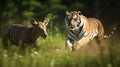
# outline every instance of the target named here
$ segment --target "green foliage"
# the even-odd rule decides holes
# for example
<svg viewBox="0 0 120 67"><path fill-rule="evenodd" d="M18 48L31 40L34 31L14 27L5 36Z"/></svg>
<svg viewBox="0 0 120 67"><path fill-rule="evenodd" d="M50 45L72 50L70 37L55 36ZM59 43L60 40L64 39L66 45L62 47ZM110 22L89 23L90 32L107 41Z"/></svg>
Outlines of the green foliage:
<svg viewBox="0 0 120 67"><path fill-rule="evenodd" d="M119 67L120 65L120 49L118 48L119 46L120 41L116 41L115 43L113 39L111 42L110 44L110 40L108 43L105 43L110 45L107 45L109 49L108 48L109 54L105 53L102 53L102 55L99 53L96 54L96 51L90 52L89 54L89 51L92 51L87 49L91 47L81 47L81 49L74 52L70 52L65 50L64 46L65 38L63 35L59 34L53 36L51 35L46 39L40 38L38 41L38 45L39 43L40 49L38 50L33 49L35 48L28 47L24 50L22 50L17 46L11 46L8 51L4 49L1 46L0 49L0 67ZM0 41L0 46L2 45L1 40ZM92 47L91 49L93 49Z"/></svg>
<svg viewBox="0 0 120 67"><path fill-rule="evenodd" d="M24 21L28 20L30 18L35 18L39 20L43 20L46 16L47 15L52 14L51 17L51 18L55 20L55 22L60 22L55 24L58 25L60 25L60 28L59 26L57 27L60 31L63 30L64 26L64 22L65 12L67 10L80 10L85 12L82 14L87 14L89 16L94 16L92 17L98 16L96 17L101 18L105 21L104 23L105 23L109 22L110 24L110 20L109 19L112 18L112 23L115 22L119 22L117 21L119 17L117 15L119 11L119 9L116 11L113 10L119 8L119 5L117 1L114 1L114 2L107 0L109 1L102 0L98 1L100 0L91 0L93 1L88 0L84 1L85 0L68 0L70 1L64 0L0 0L0 15L1 13L0 18L0 24L1 30L0 34L3 34L4 30L1 29L3 29L10 25L14 23L24 23ZM55 17L57 16L57 18L53 18ZM108 19L106 19L107 16ZM118 5L115 4L117 3ZM112 5L114 4L115 6ZM104 20L109 20L107 21Z"/></svg>
<svg viewBox="0 0 120 67"><path fill-rule="evenodd" d="M23 16L29 18L27 17L31 17L35 14L32 12L28 11L24 11L23 14Z"/></svg>
<svg viewBox="0 0 120 67"><path fill-rule="evenodd" d="M44 18L55 19L59 16L51 13L50 13L48 14L46 14L48 15Z"/></svg>
<svg viewBox="0 0 120 67"><path fill-rule="evenodd" d="M0 67L120 67L120 51L119 47L120 42L119 38L111 41L112 42L108 42L107 48L108 47L109 54L101 54L94 52L96 51L90 52L87 48L82 47L82 49L72 53L73 52L65 51L64 45L65 46L66 27L64 21L65 15L65 11L68 10L81 10L85 12L82 14L86 14L89 16L95 16L99 17L103 19L104 23L110 24L110 22L117 22L119 14L119 4L116 5L117 1L113 2L114 1L104 0L91 0L93 1L87 0L62 0L0 0L0 35L4 33L7 27L15 23L17 23L29 25L30 23L30 18L34 18L41 21L46 18L50 18L50 22L47 28L49 35L47 39L44 39L40 38L38 42L38 43L41 48L37 51L33 48L28 47L23 51L16 46L13 46L9 47L9 50L6 50L2 48L1 38L0 41ZM115 9L118 9L118 10L115 11ZM112 19L112 20L109 19L113 18ZM93 49L92 47L91 50Z"/></svg>

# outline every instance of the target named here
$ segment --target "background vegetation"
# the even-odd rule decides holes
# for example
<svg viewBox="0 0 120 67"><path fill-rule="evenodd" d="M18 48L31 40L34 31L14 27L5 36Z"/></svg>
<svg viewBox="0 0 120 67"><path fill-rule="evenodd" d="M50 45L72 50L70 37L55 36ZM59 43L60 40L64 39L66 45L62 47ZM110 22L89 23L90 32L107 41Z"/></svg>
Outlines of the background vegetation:
<svg viewBox="0 0 120 67"><path fill-rule="evenodd" d="M120 29L119 25L120 19L119 13L120 11L119 7L120 5L118 0L0 0L0 67L120 67L120 38L119 33L120 35ZM72 53L64 50L64 46L66 37L67 30L65 24L64 25L65 11L70 11L74 10L78 10L82 11L85 16L90 17L95 17L101 20L105 28L105 34L106 34L114 23L118 23L118 25L117 30L116 30L114 35L110 39L104 40L105 51L100 51L97 47L96 43L93 39L92 43L90 43L90 45L82 47L81 49ZM50 36L46 39L44 39L40 38L38 42L38 43L41 48L37 51L33 48L29 47L24 51L19 50L19 47L15 46L11 46L8 51L3 49L2 46L1 38L8 26L13 25L11 24L18 23L28 25L30 25L30 19L32 18L36 18L34 19L43 21L45 17L46 18L50 18L50 22L47 28L49 35Z"/></svg>

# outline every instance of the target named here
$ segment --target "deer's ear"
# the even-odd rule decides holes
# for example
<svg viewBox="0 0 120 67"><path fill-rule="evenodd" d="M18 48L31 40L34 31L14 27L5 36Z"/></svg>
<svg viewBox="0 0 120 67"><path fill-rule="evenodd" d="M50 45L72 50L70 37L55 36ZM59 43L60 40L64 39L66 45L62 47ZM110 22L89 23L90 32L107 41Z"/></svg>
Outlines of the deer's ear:
<svg viewBox="0 0 120 67"><path fill-rule="evenodd" d="M31 24L33 25L37 25L39 23L34 19L32 17Z"/></svg>
<svg viewBox="0 0 120 67"><path fill-rule="evenodd" d="M66 15L69 15L70 14L69 11L66 11Z"/></svg>
<svg viewBox="0 0 120 67"><path fill-rule="evenodd" d="M44 21L45 25L48 25L49 21L49 19L45 19Z"/></svg>

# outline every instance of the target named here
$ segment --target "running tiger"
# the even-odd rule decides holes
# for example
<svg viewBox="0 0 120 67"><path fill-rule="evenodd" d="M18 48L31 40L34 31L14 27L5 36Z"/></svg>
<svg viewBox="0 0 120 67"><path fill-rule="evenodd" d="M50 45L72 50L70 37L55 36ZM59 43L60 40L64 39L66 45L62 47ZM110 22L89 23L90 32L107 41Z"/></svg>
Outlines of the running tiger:
<svg viewBox="0 0 120 67"><path fill-rule="evenodd" d="M80 48L81 46L86 45L94 38L96 38L97 43L100 44L101 44L102 39L107 37L108 36L104 36L104 28L102 24L98 19L94 18L87 18L86 16L82 15L80 11L72 11L70 12L66 11L65 23L69 30L69 32L67 36L66 45L64 46L69 47L70 47L70 51L71 49L72 51ZM74 43L74 40L77 40L77 43Z"/></svg>
<svg viewBox="0 0 120 67"><path fill-rule="evenodd" d="M7 31L6 32L6 33L3 37L3 47L8 47L8 42L9 40L11 44L13 44L17 45L21 44L21 46L25 46L25 43L30 44L35 47L39 47L38 46L36 43L36 40L40 37L38 36L43 36L41 37L45 38L49 35L48 34L46 30L46 25L48 24L49 20L50 19L46 19L42 22L40 21L38 22L34 19L32 19L31 24L32 22L32 26L27 26L20 24L15 24L9 27Z"/></svg>

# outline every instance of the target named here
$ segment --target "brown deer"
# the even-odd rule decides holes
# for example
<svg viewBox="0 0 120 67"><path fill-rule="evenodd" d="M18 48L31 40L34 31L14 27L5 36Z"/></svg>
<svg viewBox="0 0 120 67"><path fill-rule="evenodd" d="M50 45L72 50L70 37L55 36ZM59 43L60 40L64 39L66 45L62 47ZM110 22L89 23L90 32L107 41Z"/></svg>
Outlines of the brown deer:
<svg viewBox="0 0 120 67"><path fill-rule="evenodd" d="M44 38L45 38L49 35L48 34L46 30L46 26L48 25L49 19L45 19L43 22L39 21L38 22L34 19L32 19L31 24L32 22L32 26L27 26L20 24L15 24L9 27L7 31L6 32L6 33L3 37L3 47L8 47L8 41L12 44L23 46L25 46L25 44L29 44L33 46L34 47L38 47L38 44L37 46L36 41L39 37L40 36Z"/></svg>

